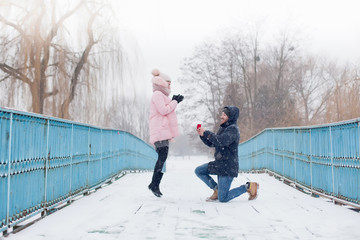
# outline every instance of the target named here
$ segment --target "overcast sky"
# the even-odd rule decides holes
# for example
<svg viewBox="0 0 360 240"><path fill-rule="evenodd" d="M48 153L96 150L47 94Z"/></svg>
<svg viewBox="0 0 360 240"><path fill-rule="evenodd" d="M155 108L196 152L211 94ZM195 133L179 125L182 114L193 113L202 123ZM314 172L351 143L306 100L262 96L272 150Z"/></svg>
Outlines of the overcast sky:
<svg viewBox="0 0 360 240"><path fill-rule="evenodd" d="M148 73L155 67L168 74L173 80L173 92L178 91L180 83L176 81L180 74L179 68L183 59L190 56L195 46L200 44L209 39L213 39L225 29L242 29L261 23L261 31L264 36L276 35L280 30L287 29L298 31L306 38L305 47L317 54L323 55L343 61L360 62L360 15L358 11L360 7L360 2L356 0L183 0L179 1L171 0L113 0L115 6L114 10L119 20L119 24L122 31L137 49L139 66L143 66L139 73L139 77L144 79L146 85L152 76Z"/></svg>

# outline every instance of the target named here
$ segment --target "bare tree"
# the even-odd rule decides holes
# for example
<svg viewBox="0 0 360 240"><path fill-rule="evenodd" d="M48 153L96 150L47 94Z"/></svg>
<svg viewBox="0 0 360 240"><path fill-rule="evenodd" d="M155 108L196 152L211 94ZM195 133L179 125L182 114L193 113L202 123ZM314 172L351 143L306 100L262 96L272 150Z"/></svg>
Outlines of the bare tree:
<svg viewBox="0 0 360 240"><path fill-rule="evenodd" d="M188 86L184 94L186 99L185 103L180 105L180 109L186 108L185 114L185 118L197 120L205 123L215 129L215 125L219 125L219 114L223 106L224 93L228 80L224 75L222 69L221 56L219 56L219 48L214 44L207 43L196 48L195 52L191 58L186 59L182 69L182 82Z"/></svg>
<svg viewBox="0 0 360 240"><path fill-rule="evenodd" d="M291 33L285 31L279 35L279 37L275 39L275 44L269 47L269 53L267 59L267 63L270 67L271 72L271 79L273 82L273 87L275 92L279 90L284 87L286 88L289 83L289 74L291 73L291 69L289 64L296 55L297 48L296 44L296 40L291 35Z"/></svg>
<svg viewBox="0 0 360 240"><path fill-rule="evenodd" d="M293 119L292 116L289 118L290 110L294 103L289 94L289 83L290 63L291 52L295 48L289 47L288 52L283 51L287 45L291 46L290 41L286 35L282 36L281 41L277 41L276 44L266 48L260 48L261 44L260 42L259 31L253 31L246 35L238 34L228 37L223 43L223 48L229 56L225 64L231 65L230 78L240 85L233 98L237 97L240 101L235 104L241 109L241 120L239 124L246 139L266 127L270 126L288 124L289 120L286 119ZM231 82L231 89L238 88Z"/></svg>
<svg viewBox="0 0 360 240"><path fill-rule="evenodd" d="M296 99L300 99L297 104L303 109L303 116L304 124L308 125L316 123L321 119L321 115L323 114L325 109L326 103L331 95L332 91L332 84L324 70L325 60L320 60L317 58L310 56L308 56L303 58L299 58L292 67L293 67L292 83L292 87L296 96Z"/></svg>
<svg viewBox="0 0 360 240"><path fill-rule="evenodd" d="M254 109L257 90L257 67L259 59L258 48L259 43L258 40L258 33L247 35L240 33L229 35L222 42L221 47L223 54L223 67L226 77L230 79L230 81L227 86L227 91L226 91L224 104L233 104L240 108L241 113L240 116L239 123L242 134L246 138L254 134Z"/></svg>
<svg viewBox="0 0 360 240"><path fill-rule="evenodd" d="M326 111L325 116L323 121L329 122L345 120L355 118L360 116L359 106L360 102L359 96L360 90L360 85L356 69L353 71L349 66L339 67L336 63L332 62L327 65L326 69L326 73L329 79L329 80L333 82L333 91L331 95L326 103Z"/></svg>
<svg viewBox="0 0 360 240"><path fill-rule="evenodd" d="M27 86L31 97L31 111L38 113L51 113L56 116L70 119L70 107L76 95L81 93L78 85L85 86L93 92L100 89L96 89L100 74L103 69L99 64L101 56L104 54L105 48L109 51L119 49L119 45L108 46L104 32L99 28L102 18L110 11L104 12L109 8L106 1L79 0L74 3L58 1L33 0L17 6L17 1L10 1L8 8L17 13L16 17L0 15L1 32L0 53L0 80L5 81L18 81ZM45 105L53 111L44 109ZM64 8L67 3L71 7ZM76 43L75 38L81 40ZM18 97L17 93L14 97Z"/></svg>
<svg viewBox="0 0 360 240"><path fill-rule="evenodd" d="M294 61L299 54L296 46L297 40L291 36L290 32L284 32L277 36L273 44L269 44L263 51L258 80L261 84L259 91L261 102L257 100L256 107L256 118L266 118L267 120L265 126L269 127L269 125L274 127L287 126L295 124L298 124L298 118L295 107L295 100L290 91L292 76L294 69ZM259 132L260 126L264 126L263 121L260 121L256 127ZM262 112L266 112L265 116Z"/></svg>

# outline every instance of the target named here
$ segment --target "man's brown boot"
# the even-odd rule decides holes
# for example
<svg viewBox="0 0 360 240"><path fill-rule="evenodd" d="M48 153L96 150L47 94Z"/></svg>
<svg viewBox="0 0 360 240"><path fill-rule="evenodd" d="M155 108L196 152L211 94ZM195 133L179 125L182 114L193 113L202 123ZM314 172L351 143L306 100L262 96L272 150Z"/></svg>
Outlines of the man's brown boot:
<svg viewBox="0 0 360 240"><path fill-rule="evenodd" d="M259 184L255 182L250 182L249 184L249 188L247 190L248 194L249 192L249 196L248 200L252 200L256 199L258 195L257 193L258 187L259 189Z"/></svg>
<svg viewBox="0 0 360 240"><path fill-rule="evenodd" d="M207 201L214 201L218 200L218 189L215 189L212 195L208 198L207 197Z"/></svg>

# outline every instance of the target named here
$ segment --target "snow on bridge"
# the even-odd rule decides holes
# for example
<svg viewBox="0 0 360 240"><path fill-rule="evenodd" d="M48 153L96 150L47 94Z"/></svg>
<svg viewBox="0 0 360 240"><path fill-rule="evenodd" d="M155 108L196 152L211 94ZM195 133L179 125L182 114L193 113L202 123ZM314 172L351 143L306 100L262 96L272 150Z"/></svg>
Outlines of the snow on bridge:
<svg viewBox="0 0 360 240"><path fill-rule="evenodd" d="M360 214L349 207L336 205L326 198L315 198L297 190L266 174L240 174L238 178L234 179L232 186L240 185L248 181L256 181L260 183L259 196L255 201L247 201L247 193L227 203L213 202L204 201L212 192L194 174L195 167L203 163L212 160L205 157L174 157L170 156L167 162L167 171L164 176L161 186L164 197L156 198L147 188L152 176L152 172L128 174L111 184L85 197L80 198L68 206L48 216L28 227L18 232L2 238L9 240L37 240L84 239L88 240L127 239L167 239L276 239L360 239Z"/></svg>

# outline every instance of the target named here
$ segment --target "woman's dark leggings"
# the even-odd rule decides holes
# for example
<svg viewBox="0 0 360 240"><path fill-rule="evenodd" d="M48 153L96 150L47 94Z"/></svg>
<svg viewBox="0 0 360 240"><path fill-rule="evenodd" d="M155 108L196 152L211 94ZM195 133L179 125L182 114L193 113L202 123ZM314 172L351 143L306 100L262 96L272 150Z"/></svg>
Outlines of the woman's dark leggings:
<svg viewBox="0 0 360 240"><path fill-rule="evenodd" d="M169 147L167 146L162 147L156 148L156 152L158 153L158 158L154 168L154 173L161 172L167 158L168 154Z"/></svg>
<svg viewBox="0 0 360 240"><path fill-rule="evenodd" d="M155 165L151 183L150 182L149 189L151 189L153 191L160 191L159 188L160 183L163 175L162 170L163 167L168 155L168 151L169 147L167 146L165 146L156 148L158 155L158 159ZM160 194L162 193L160 192L159 192Z"/></svg>

